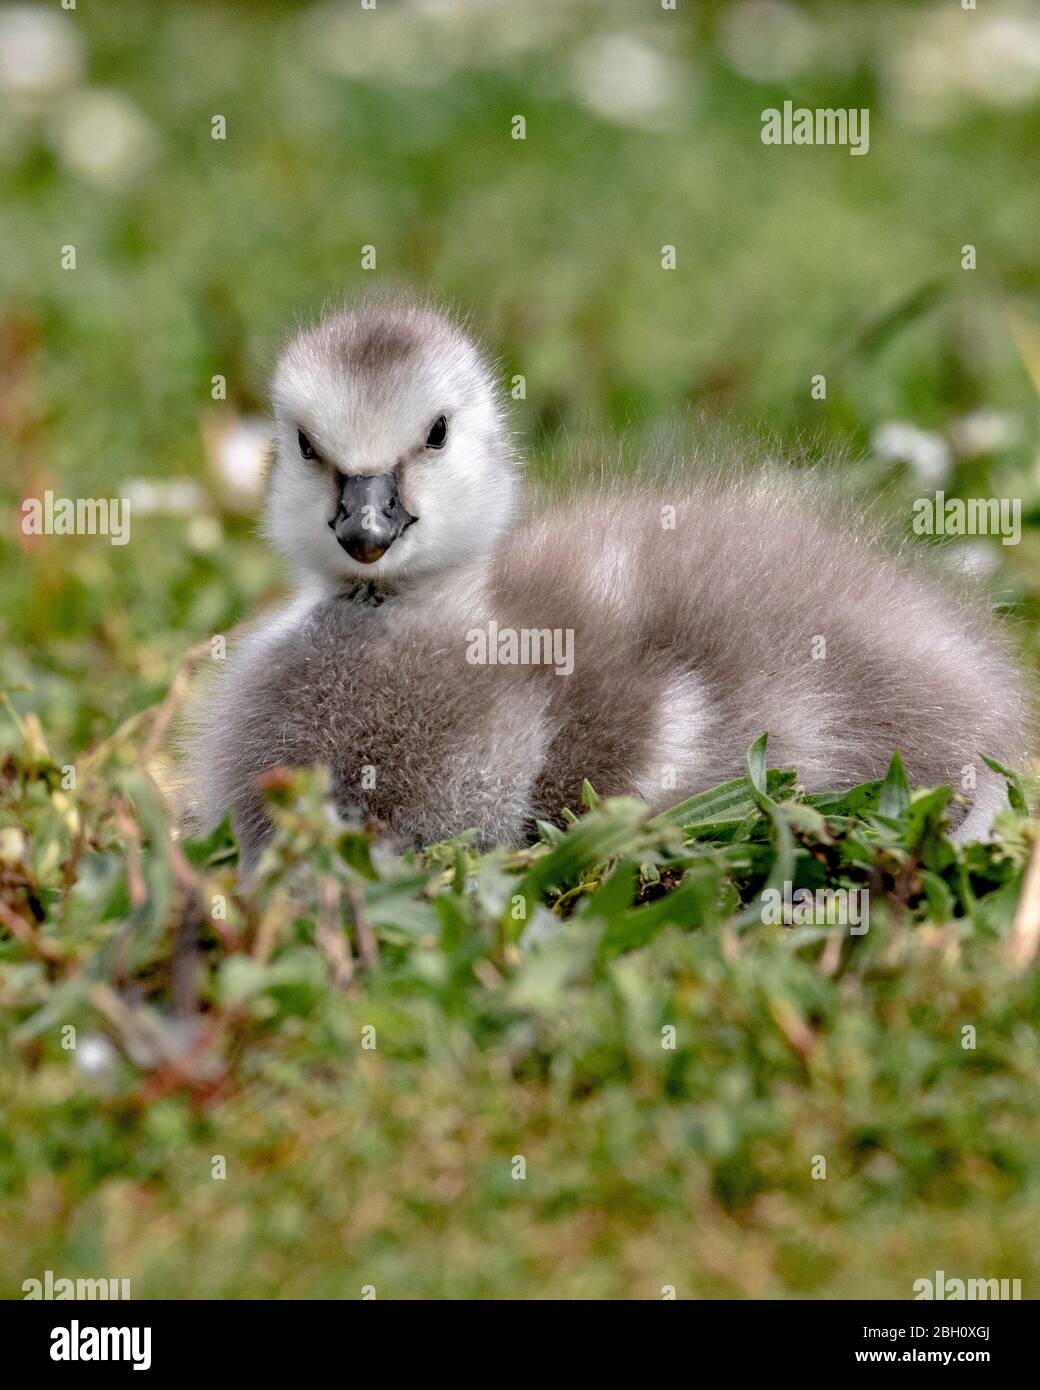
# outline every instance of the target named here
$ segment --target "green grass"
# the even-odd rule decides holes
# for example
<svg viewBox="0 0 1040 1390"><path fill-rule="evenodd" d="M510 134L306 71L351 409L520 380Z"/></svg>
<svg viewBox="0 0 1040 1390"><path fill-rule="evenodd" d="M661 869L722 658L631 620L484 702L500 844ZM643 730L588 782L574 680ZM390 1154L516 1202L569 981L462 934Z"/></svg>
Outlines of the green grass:
<svg viewBox="0 0 1040 1390"><path fill-rule="evenodd" d="M749 776L652 820L638 801L601 802L587 785L584 813L528 850L475 855L464 836L414 855L387 857L367 834L329 821L322 778L295 773L271 793L279 831L249 892L238 888L229 829L177 846L166 837L160 793L115 740L77 794L60 791L61 776L30 724L24 755L4 768L4 813L3 875L20 921L0 949L0 1000L14 1026L4 1040L0 1180L8 1210L0 1252L17 1283L35 1269L130 1278L136 1296L357 1296L369 1284L383 1297L657 1296L670 1284L683 1296L909 1296L914 1279L956 1265L1030 1283L1037 1273L1037 1186L1040 1176L1036 973L1015 959L1014 907L1036 832L1015 779L996 841L955 849L941 831L950 790L911 794L896 757L887 779L840 796L801 798L793 772L765 771L764 739L749 752ZM855 930L829 921L773 926L758 892L784 882L868 895Z"/></svg>
<svg viewBox="0 0 1040 1390"><path fill-rule="evenodd" d="M464 840L400 858L326 820L320 776L300 776L271 791L281 830L253 890L238 888L228 830L198 843L170 839L171 757L157 711L186 654L284 590L284 576L245 516L228 506L207 465L202 423L263 410L270 360L288 326L329 298L406 284L461 305L526 389L513 420L535 478L559 484L589 437L637 453L658 437L765 435L778 450L832 457L845 485L909 529L911 500L938 485L869 449L878 426L909 420L950 445L949 496L1022 498L1022 544L983 544L993 601L1013 623L1026 667L1040 655L1040 475L1036 467L1040 346L1040 185L1024 176L1040 139L1036 98L960 90L930 122L910 119L905 69L923 32L944 52L989 16L893 2L811 4L812 52L790 76L755 80L732 59L739 6L548 4L487 10L460 0L449 23L380 0L378 38L359 11L337 31L327 7L108 2L53 15L77 36L84 67L75 87L120 93L148 132L140 167L99 179L69 157L69 91L24 108L0 86L0 449L0 685L10 693L0 716L0 1295L18 1297L26 1277L130 1277L134 1296L520 1296L805 1296L906 1298L922 1276L1014 1277L1035 1294L1040 1233L1039 989L1014 917L1035 835L1035 767L1020 769L993 843L955 848L941 826L950 791L905 788L896 762L885 783L836 798L809 797L755 745L747 777L651 823L637 802L600 803L590 787L572 825L522 852L478 854ZM188 479L201 488L200 518L140 513L124 548L95 537L23 538L15 510L24 495L122 496L130 479ZM619 30L666 59L661 129L598 113L574 76L599 60L587 44ZM762 146L759 112L785 100L871 107L871 154ZM869 892L869 932L766 924L759 895L781 883ZM961 443L963 417L983 408L1006 422L1001 438L970 449ZM360 269L363 244L378 247L378 271ZM227 116L227 141L209 139L213 114ZM963 244L978 247L978 270L960 269ZM228 402L210 399L213 375L227 377ZM515 113L527 116L526 142L508 136ZM677 246L677 270L661 270L663 244Z"/></svg>

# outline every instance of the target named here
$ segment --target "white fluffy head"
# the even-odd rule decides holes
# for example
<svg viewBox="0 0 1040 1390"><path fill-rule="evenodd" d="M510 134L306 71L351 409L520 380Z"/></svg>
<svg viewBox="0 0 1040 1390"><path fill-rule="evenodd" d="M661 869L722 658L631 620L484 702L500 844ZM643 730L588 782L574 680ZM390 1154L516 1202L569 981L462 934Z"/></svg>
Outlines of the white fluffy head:
<svg viewBox="0 0 1040 1390"><path fill-rule="evenodd" d="M350 580L397 583L444 570L489 550L510 526L515 504L516 466L505 436L499 396L490 372L473 343L455 323L438 313L421 307L375 305L331 316L293 338L279 361L271 391L276 417L276 451L265 511L264 532L304 575L335 584ZM364 564L345 553L329 525L336 512L341 476L382 475L396 468L403 505L416 519L375 563ZM447 422L447 439L440 449L426 447L431 428L441 415ZM305 459L298 438L302 430L317 457Z"/></svg>

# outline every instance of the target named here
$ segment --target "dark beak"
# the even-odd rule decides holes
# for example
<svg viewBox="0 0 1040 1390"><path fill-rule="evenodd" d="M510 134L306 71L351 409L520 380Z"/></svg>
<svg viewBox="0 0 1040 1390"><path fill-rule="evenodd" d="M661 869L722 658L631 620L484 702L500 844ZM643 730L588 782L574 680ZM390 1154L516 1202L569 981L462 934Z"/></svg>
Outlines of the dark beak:
<svg viewBox="0 0 1040 1390"><path fill-rule="evenodd" d="M365 564L374 563L383 555L402 532L417 519L408 512L401 500L396 469L386 473L372 476L340 475L340 495L336 515L328 522L338 542L353 559Z"/></svg>

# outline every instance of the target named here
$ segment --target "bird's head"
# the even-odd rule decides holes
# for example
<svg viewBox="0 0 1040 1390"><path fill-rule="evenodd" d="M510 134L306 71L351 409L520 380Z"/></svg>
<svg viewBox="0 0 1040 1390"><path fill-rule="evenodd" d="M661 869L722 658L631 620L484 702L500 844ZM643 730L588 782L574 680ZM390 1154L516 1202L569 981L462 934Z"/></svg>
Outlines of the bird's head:
<svg viewBox="0 0 1040 1390"><path fill-rule="evenodd" d="M306 574L335 583L352 580L394 585L456 565L492 548L509 526L514 510L517 468L506 438L499 395L489 368L470 339L451 319L424 307L369 307L332 315L297 335L282 353L271 388L276 419L276 447L263 528L276 547Z"/></svg>

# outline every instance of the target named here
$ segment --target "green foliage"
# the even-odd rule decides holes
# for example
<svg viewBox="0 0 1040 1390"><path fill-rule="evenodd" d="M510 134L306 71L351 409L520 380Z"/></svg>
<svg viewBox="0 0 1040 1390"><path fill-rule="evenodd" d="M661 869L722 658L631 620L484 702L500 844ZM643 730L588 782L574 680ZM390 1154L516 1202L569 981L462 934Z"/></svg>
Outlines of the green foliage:
<svg viewBox="0 0 1040 1390"><path fill-rule="evenodd" d="M1019 1203L1039 1178L1040 1103L1036 1100L1035 977L1012 966L1012 916L1037 824L1009 805L996 841L956 848L943 831L951 791L909 791L897 755L883 783L805 799L792 770L767 769L765 737L748 750L748 776L652 819L641 802L584 797L588 809L570 826L523 850L476 853L468 836L401 856L326 814L327 784L320 774L286 774L270 792L278 831L248 889L237 882L229 827L183 844L169 838L155 786L112 754L68 791L31 723L26 747L3 768L0 853L9 908L0 945L0 1001L5 1013L0 1191L8 1211L0 1252L19 1279L38 1266L82 1273L115 1263L140 1295L351 1295L373 1282L382 1296L657 1295L665 1282L700 1296L861 1292L900 1297L969 1231L975 1267L1024 1278L1036 1270L1036 1224ZM768 888L867 894L866 930L825 915L778 925L762 908ZM70 1228L51 1219L57 1204L72 1204ZM705 1261L692 1233L728 1257ZM227 1179L210 1176L215 1155L227 1160ZM510 1176L515 1155L527 1161L522 1182ZM822 1155L827 1179L810 1176Z"/></svg>

